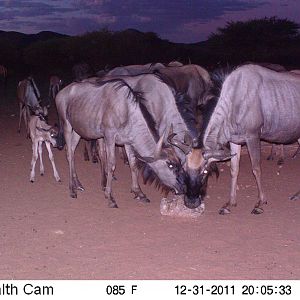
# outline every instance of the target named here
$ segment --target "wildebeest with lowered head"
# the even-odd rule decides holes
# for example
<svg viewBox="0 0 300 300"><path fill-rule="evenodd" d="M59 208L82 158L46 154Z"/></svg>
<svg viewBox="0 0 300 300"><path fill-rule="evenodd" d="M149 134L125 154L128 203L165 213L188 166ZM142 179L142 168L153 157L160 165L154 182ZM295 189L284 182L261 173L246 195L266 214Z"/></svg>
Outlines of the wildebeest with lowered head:
<svg viewBox="0 0 300 300"><path fill-rule="evenodd" d="M81 137L88 139L104 139L107 158L105 165L107 169L107 181L105 191L105 195L108 201L110 207L117 207L116 203L112 195L112 180L116 162L115 153L115 145L126 145L132 147L138 156L157 176L162 184L174 190L178 193L183 193L185 188L183 183L185 175L179 160L173 148L164 146L163 142L165 138L166 130L160 138L155 129L155 125L151 120L150 115L142 104L142 99L140 94L133 91L129 85L122 80L111 80L94 83L86 81L71 84L59 92L56 98L56 104L60 121L60 135L62 134L61 129L63 129L67 147L67 158L69 163L70 181L70 193L71 197L77 197L77 190L84 190L77 176L74 164L74 151ZM57 147L61 148L62 144L60 142Z"/></svg>
<svg viewBox="0 0 300 300"><path fill-rule="evenodd" d="M262 184L260 140L275 143L287 144L297 141L300 136L300 77L289 72L279 73L257 65L245 65L237 68L224 76L220 86L220 92L215 101L216 105L208 121L203 137L203 152L201 169L204 177L205 171L211 162L215 160L221 160L231 157L231 185L230 200L220 209L220 214L230 213L230 208L237 205L236 199L237 181L241 149L241 145L246 144L251 160L252 168L257 184L259 194L257 203L251 213L258 214L263 212L263 204L267 203ZM298 191L291 199L299 199ZM225 149L229 142L230 148L230 153Z"/></svg>
<svg viewBox="0 0 300 300"><path fill-rule="evenodd" d="M199 177L198 169L200 166L198 163L198 151L201 151L192 142L198 140L199 133L196 127L196 122L194 113L191 107L191 102L186 94L178 93L173 89L162 81L161 78L153 74L143 74L134 76L122 76L121 78L130 86L135 90L142 92L145 100L143 104L152 116L156 124L157 130L161 136L165 129L172 127L172 133L168 140L168 143L175 146L175 150L186 173L185 183L188 186L184 198L188 206L193 201L186 201L186 198L195 198L199 199L199 192L202 194L203 189L199 190ZM133 186L136 186L136 194L142 199L146 197L141 191L138 184L136 171L136 165L134 157L128 147L125 146L132 173L132 178ZM144 181L147 181L147 174L143 173Z"/></svg>

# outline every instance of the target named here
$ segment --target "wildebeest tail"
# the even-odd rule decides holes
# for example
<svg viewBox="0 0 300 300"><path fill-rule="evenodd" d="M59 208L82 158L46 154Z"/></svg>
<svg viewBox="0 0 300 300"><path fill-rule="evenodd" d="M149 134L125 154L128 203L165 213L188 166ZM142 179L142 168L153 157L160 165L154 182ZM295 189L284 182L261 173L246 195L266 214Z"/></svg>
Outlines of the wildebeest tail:
<svg viewBox="0 0 300 300"><path fill-rule="evenodd" d="M60 114L57 114L58 118L58 133L56 138L57 146L58 149L61 150L63 149L66 143L65 141L64 134L64 125L62 120L60 116L58 115Z"/></svg>

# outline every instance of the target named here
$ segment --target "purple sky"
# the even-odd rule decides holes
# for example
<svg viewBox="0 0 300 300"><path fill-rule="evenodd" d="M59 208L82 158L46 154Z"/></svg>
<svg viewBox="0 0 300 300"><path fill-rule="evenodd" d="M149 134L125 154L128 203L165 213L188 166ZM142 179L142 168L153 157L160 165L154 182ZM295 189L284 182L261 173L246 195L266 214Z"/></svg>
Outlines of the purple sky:
<svg viewBox="0 0 300 300"><path fill-rule="evenodd" d="M40 31L47 30L73 35L82 34L86 32L107 28L111 30L121 30L132 28L142 31L152 31L157 33L161 38L176 42L190 43L205 40L211 32L215 32L218 27L223 27L227 21L244 21L249 19L276 16L280 18L287 18L300 24L300 0L253 0L249 1L243 0L53 0L49 1L41 0L0 0L0 30L11 31L17 31L27 33L36 33Z"/></svg>

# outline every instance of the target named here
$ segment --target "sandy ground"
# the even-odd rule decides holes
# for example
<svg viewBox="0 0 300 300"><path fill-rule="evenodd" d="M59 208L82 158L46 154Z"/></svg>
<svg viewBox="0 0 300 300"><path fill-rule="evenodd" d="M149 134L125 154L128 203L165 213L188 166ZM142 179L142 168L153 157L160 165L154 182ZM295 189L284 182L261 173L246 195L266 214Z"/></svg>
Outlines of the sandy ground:
<svg viewBox="0 0 300 300"><path fill-rule="evenodd" d="M0 279L300 279L300 202L288 200L288 197L299 189L300 156L294 160L288 158L279 173L276 162L265 161L269 147L263 154L263 164L264 184L269 202L262 215L250 215L256 201L257 191L251 169L248 155L242 155L239 180L238 205L229 216L218 215L218 209L228 200L230 179L228 166L224 163L220 164L221 173L218 181L214 177L210 179L205 213L199 218L191 219L162 216L159 211L161 194L152 187L141 186L152 202L148 204L137 203L130 192L130 175L128 167L118 160L116 173L117 179L114 183L113 190L119 209L109 209L100 188L99 165L83 161L82 143L76 151L76 164L79 177L86 190L78 195L76 200L70 198L68 190L68 168L64 151L54 150L55 160L63 182L57 183L54 179L45 148L44 155L46 173L43 177L39 176L37 167L37 176L35 184L29 181L31 153L31 141L25 138L25 132L17 133L18 118L15 104L9 108L2 105L0 109L0 177ZM295 146L287 151L292 153Z"/></svg>

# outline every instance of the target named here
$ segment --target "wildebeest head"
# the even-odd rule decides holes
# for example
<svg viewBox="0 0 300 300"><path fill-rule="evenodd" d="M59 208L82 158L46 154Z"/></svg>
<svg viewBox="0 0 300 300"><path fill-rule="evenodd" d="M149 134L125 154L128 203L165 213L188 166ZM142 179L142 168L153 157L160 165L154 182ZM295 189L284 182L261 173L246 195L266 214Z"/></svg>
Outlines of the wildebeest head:
<svg viewBox="0 0 300 300"><path fill-rule="evenodd" d="M208 177L214 173L216 173L217 178L219 175L218 169L215 162L228 160L232 157L228 151L224 150L207 150L203 152L202 149L195 149L188 155L187 164L187 174L188 174L186 182L187 190L184 200L184 202L187 207L192 209L198 207L203 201L206 194Z"/></svg>
<svg viewBox="0 0 300 300"><path fill-rule="evenodd" d="M152 157L141 157L137 155L141 163L139 165L142 170L142 175L145 183L155 181L156 186L160 186L164 191L174 190L176 194L182 194L186 191L185 182L185 177L186 175L181 163L174 150L173 147L164 145L164 141L165 133L161 137L157 143L155 151Z"/></svg>
<svg viewBox="0 0 300 300"><path fill-rule="evenodd" d="M221 161L231 158L230 154L223 150L209 151L203 152L198 146L197 140L191 138L187 132L183 142L178 139L175 134L170 135L168 140L170 144L174 145L180 149L184 152L186 156L186 160L184 165L185 175L185 181L186 191L184 197L184 203L188 208L193 209L199 206L202 202L206 194L208 176L215 172L217 176L219 175L217 166L213 162L217 161Z"/></svg>

